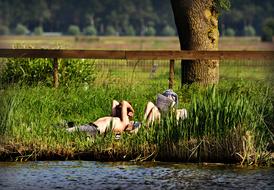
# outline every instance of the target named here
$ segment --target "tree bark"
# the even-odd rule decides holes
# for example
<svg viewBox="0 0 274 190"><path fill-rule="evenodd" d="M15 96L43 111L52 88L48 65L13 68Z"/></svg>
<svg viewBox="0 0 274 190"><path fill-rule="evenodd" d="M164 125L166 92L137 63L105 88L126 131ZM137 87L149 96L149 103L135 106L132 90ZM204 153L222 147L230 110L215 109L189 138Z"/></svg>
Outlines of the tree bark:
<svg viewBox="0 0 274 190"><path fill-rule="evenodd" d="M214 0L171 0L172 7L179 38L180 42L181 50L218 50L219 31L218 30L218 13L214 5ZM182 84L190 84L196 82L206 84L218 83L219 77L219 60L187 60L181 62L182 74Z"/></svg>

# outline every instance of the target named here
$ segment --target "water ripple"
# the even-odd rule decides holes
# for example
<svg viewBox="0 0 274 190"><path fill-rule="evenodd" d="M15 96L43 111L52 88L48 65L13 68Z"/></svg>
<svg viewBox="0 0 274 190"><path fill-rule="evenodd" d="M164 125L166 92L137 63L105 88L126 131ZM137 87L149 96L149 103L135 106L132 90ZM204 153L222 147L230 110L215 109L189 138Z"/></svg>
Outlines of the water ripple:
<svg viewBox="0 0 274 190"><path fill-rule="evenodd" d="M274 189L274 172L273 168L259 168L255 169L241 168L235 166L217 165L212 165L208 166L204 165L153 162L145 163L117 162L113 163L109 162L105 163L100 162L78 161L62 161L46 162L41 162L14 163L6 162L0 162L0 189L14 190L27 189L82 189L116 189L114 190L125 189L134 190L143 189L147 190L152 189L231 189Z"/></svg>

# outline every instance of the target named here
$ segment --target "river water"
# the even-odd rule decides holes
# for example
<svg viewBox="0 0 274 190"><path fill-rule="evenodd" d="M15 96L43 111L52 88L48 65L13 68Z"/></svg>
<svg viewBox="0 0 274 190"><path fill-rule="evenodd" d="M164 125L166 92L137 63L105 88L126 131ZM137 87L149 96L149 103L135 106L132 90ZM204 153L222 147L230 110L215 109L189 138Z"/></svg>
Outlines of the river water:
<svg viewBox="0 0 274 190"><path fill-rule="evenodd" d="M41 161L37 162L27 162L23 163L13 162L0 162L0 189L7 190L15 190L26 189L30 190L43 189L113 189L117 190L122 189L130 189L134 190L143 189L147 190L152 189L243 189L274 189L274 172L273 168L242 168L238 166L218 165L190 164L154 162L143 163L121 162L104 162L82 161Z"/></svg>

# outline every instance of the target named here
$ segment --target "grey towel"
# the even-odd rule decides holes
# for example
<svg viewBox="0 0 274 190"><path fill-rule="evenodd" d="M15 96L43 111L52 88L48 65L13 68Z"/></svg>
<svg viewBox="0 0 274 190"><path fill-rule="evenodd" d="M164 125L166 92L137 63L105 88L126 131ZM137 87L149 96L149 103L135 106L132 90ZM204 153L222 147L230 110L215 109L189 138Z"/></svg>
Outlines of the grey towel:
<svg viewBox="0 0 274 190"><path fill-rule="evenodd" d="M92 123L89 124L83 125L82 125L78 127L80 132L81 131L82 131L87 133L92 136L94 136L98 134L99 132L96 125Z"/></svg>
<svg viewBox="0 0 274 190"><path fill-rule="evenodd" d="M171 89L169 89L165 91L161 94L167 97L171 97L176 104L177 107L178 103L178 95Z"/></svg>
<svg viewBox="0 0 274 190"><path fill-rule="evenodd" d="M67 129L67 131L72 132L76 131L85 132L89 135L94 136L98 134L99 134L99 132L98 128L95 124L91 123L89 124L87 124L79 126L72 127Z"/></svg>

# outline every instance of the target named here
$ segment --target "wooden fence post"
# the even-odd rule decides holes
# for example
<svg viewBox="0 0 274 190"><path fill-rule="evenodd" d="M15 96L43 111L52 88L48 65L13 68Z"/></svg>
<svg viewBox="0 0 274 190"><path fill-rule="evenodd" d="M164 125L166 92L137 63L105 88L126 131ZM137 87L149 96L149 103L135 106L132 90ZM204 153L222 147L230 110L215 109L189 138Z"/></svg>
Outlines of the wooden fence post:
<svg viewBox="0 0 274 190"><path fill-rule="evenodd" d="M175 60L173 59L170 60L169 76L169 89L173 89L174 81L174 68Z"/></svg>
<svg viewBox="0 0 274 190"><path fill-rule="evenodd" d="M55 58L53 60L53 84L54 88L58 88L59 84L58 73L58 60L59 59Z"/></svg>

